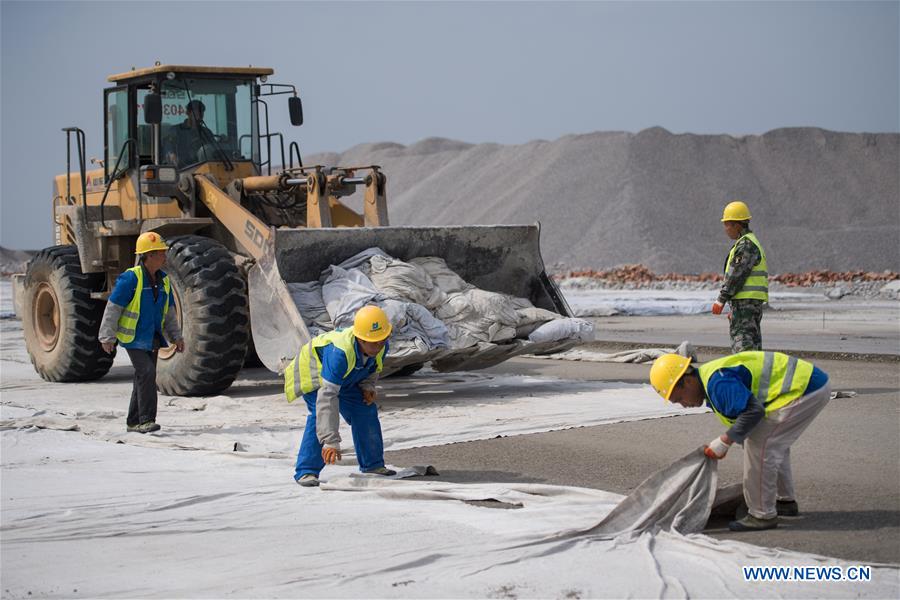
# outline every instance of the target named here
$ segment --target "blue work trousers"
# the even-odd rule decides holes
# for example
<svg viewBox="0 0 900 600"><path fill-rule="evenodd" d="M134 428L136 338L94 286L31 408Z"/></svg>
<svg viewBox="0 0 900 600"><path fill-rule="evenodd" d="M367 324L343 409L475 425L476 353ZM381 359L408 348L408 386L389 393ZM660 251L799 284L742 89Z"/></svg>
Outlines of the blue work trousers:
<svg viewBox="0 0 900 600"><path fill-rule="evenodd" d="M356 385L348 389L342 389L339 395L339 413L351 427L352 439L360 469L365 472L384 466L382 433L376 404L367 405L363 400L361 389ZM302 475L311 474L318 475L325 465L321 455L322 449L316 434L316 412L317 390L303 395L309 411L295 466L295 479L299 479Z"/></svg>

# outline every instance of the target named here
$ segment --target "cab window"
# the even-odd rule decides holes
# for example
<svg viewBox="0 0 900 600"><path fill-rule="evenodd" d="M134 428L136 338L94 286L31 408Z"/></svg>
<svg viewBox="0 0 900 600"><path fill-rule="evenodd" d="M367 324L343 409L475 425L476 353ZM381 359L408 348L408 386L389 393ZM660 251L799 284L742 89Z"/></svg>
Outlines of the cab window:
<svg viewBox="0 0 900 600"><path fill-rule="evenodd" d="M105 107L106 119L105 171L107 179L112 175L112 171L121 151L129 137L129 115L128 92L126 87L109 89L106 93L106 103ZM124 156L119 166L120 171L131 166L129 156Z"/></svg>

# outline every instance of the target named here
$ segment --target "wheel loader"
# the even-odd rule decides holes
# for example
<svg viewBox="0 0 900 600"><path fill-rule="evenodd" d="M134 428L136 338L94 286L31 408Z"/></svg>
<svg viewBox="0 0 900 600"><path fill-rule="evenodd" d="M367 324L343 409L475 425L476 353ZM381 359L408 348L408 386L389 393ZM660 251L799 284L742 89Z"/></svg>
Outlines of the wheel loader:
<svg viewBox="0 0 900 600"><path fill-rule="evenodd" d="M317 280L322 270L373 246L401 260L438 255L465 280L481 288L529 299L536 306L569 316L566 302L545 272L539 248L539 226L389 227L385 175L378 165L344 166L302 165L298 142L291 142L285 155L284 135L269 129L269 113L286 100L291 126L303 124L302 102L294 85L270 83L271 68L156 65L110 76L103 94L104 155L87 168L85 132L77 127L65 128L67 169L53 181L52 211L56 245L41 251L13 281L16 310L22 320L27 349L37 372L47 381L84 381L100 378L110 369L114 356L103 351L96 337L106 301L119 274L135 264L135 241L142 232L157 231L169 242L167 267L186 344L185 353L161 349L157 380L160 391L173 395L206 395L218 393L231 385L247 359L255 356L271 370L279 373L311 335L288 291L287 283ZM440 349L386 361L385 372L410 371L429 361L439 370L482 369L524 352L551 353L572 347L574 339L534 344L521 340L454 350ZM362 191L362 212L350 209L340 198Z"/></svg>

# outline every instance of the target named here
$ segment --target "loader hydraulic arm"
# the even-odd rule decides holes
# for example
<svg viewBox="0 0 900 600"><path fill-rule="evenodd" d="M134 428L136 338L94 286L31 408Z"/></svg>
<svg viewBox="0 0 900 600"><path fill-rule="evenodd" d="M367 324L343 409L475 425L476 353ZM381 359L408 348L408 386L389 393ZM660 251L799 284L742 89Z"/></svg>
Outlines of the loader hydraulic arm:
<svg viewBox="0 0 900 600"><path fill-rule="evenodd" d="M237 202L204 175L195 175L194 178L198 186L198 195L200 199L253 258L258 261L266 251L266 247L271 241L272 232L266 224Z"/></svg>

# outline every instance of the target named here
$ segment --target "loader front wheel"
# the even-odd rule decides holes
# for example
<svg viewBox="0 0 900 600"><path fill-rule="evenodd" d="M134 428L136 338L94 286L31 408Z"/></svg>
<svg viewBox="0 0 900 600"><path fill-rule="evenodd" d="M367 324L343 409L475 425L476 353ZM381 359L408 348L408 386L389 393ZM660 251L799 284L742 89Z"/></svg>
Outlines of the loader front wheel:
<svg viewBox="0 0 900 600"><path fill-rule="evenodd" d="M228 250L213 239L192 235L169 238L166 271L173 286L177 313L185 342L185 349L183 353L161 351L157 375L157 388L167 395L209 395L218 393L228 388L240 372L247 350L249 335L249 314L246 283Z"/></svg>
<svg viewBox="0 0 900 600"><path fill-rule="evenodd" d="M77 247L65 245L44 249L29 262L24 282L23 325L26 348L36 371L45 380L55 382L93 381L107 374L115 356L104 352L97 338L106 302L91 298L91 293L100 291L104 283L104 274L82 273Z"/></svg>

